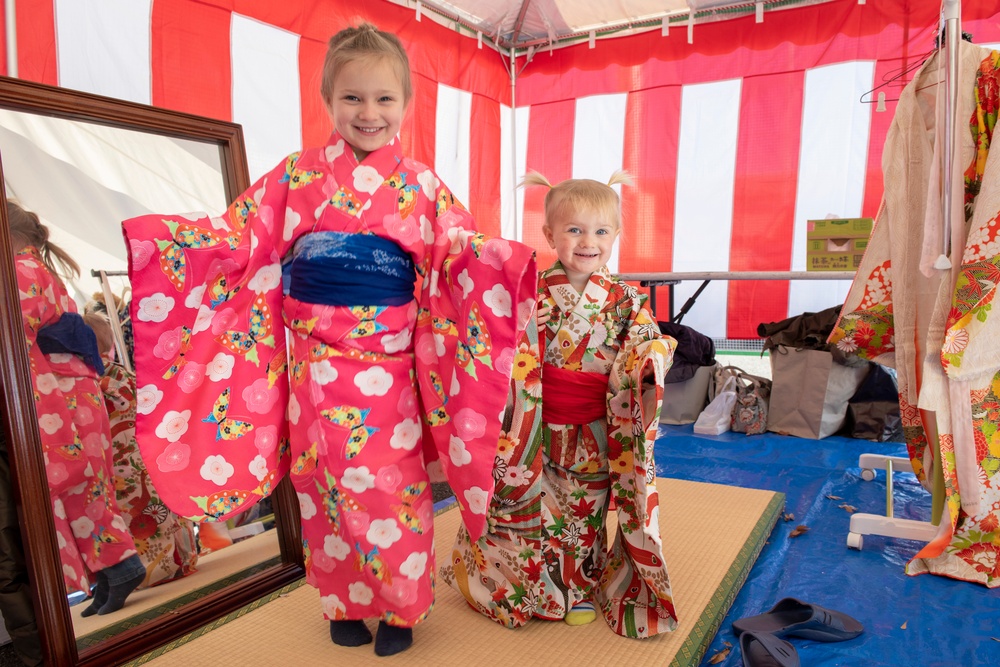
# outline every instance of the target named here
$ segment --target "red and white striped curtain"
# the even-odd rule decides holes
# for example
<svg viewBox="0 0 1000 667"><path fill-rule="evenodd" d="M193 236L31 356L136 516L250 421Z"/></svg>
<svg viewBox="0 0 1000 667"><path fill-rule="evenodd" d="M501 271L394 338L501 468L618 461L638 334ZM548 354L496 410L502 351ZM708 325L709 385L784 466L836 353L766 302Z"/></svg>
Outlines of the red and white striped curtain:
<svg viewBox="0 0 1000 667"><path fill-rule="evenodd" d="M859 101L862 95L903 69L918 64L932 52L939 18L938 2L836 0L819 5L766 13L762 24L751 17L696 25L689 44L687 30L654 31L534 54L527 66L520 57L514 106L506 62L494 51L427 18L385 0L286 0L266 3L243 0L24 0L16 4L18 73L21 78L236 122L243 124L252 176L260 175L290 151L323 141L331 129L317 89L328 37L359 17L399 34L410 54L416 95L402 133L409 155L433 166L490 233L520 239L538 248L543 267L552 257L541 235L543 191L514 191L515 180L532 168L554 181L575 176L605 180L620 166L636 176L636 186L623 188L624 232L611 267L621 272L804 270L806 221L814 218L874 216L882 194L881 151L903 80L886 86L887 111ZM684 321L712 337L754 338L757 324L841 303L849 286L841 282L713 282ZM965 3L962 28L979 44L1000 44L1000 7L985 3ZM682 304L698 283L681 283L675 296ZM660 318L666 318L666 293L659 295Z"/></svg>

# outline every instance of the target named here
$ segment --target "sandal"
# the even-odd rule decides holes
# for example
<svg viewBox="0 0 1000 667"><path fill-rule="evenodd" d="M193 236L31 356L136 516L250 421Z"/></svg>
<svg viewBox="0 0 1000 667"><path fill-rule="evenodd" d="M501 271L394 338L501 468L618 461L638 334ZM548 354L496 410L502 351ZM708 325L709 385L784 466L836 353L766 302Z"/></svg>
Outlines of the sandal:
<svg viewBox="0 0 1000 667"><path fill-rule="evenodd" d="M863 632L863 626L856 620L842 612L826 609L820 606L803 602L793 598L783 598L769 612L737 620L731 626L736 637L748 632L769 633L781 637L793 636L823 642L833 642L853 639Z"/></svg>
<svg viewBox="0 0 1000 667"><path fill-rule="evenodd" d="M800 660L794 647L789 643L768 633L748 631L740 634L740 648L744 667L800 667Z"/></svg>

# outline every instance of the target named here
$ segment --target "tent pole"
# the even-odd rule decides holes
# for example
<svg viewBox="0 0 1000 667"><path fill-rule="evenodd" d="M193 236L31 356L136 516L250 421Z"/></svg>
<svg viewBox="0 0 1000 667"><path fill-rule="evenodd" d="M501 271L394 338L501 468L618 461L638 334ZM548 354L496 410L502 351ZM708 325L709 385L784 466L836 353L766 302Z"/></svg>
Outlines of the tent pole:
<svg viewBox="0 0 1000 667"><path fill-rule="evenodd" d="M517 171L517 137L516 98L516 81L517 77L516 60L516 50L512 43L509 52L509 60L511 88L511 112L510 116L511 156L510 160L512 175L512 207L514 222L514 241L522 241L523 231L518 220L517 193L518 178Z"/></svg>
<svg viewBox="0 0 1000 667"><path fill-rule="evenodd" d="M16 8L16 0L5 0L6 52L7 64L7 75L13 78L18 78L17 43Z"/></svg>
<svg viewBox="0 0 1000 667"><path fill-rule="evenodd" d="M945 119L944 138L942 191L943 223L942 256L946 258L950 253L952 218L952 183L954 176L956 131L955 120L958 101L960 30L961 0L944 0L943 4L945 65L945 84L946 94L944 115ZM960 256L956 261L962 261Z"/></svg>

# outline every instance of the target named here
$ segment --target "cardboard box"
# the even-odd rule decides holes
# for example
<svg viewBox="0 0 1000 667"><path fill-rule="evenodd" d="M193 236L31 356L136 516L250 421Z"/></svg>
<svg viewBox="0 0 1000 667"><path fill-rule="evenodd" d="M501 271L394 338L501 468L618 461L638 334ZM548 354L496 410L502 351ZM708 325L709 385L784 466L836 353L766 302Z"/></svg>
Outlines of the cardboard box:
<svg viewBox="0 0 1000 667"><path fill-rule="evenodd" d="M859 267L871 234L874 221L870 218L853 218L851 219L828 219L807 221L807 241L806 268L810 271L853 271Z"/></svg>

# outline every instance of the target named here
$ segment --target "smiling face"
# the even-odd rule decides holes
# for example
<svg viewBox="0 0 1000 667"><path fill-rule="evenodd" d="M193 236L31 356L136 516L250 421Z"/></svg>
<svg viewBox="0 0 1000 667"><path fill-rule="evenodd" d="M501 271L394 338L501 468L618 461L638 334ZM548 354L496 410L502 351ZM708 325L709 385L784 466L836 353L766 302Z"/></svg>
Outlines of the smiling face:
<svg viewBox="0 0 1000 667"><path fill-rule="evenodd" d="M550 247L554 249L571 283L577 291L582 293L592 274L607 264L611 256L613 244L619 232L617 222L605 214L586 208L566 208L553 220L547 221L542 230Z"/></svg>
<svg viewBox="0 0 1000 667"><path fill-rule="evenodd" d="M388 57L359 58L348 62L337 72L327 104L327 110L334 127L352 147L359 162L372 152L388 144L398 133L406 108L406 102L402 80L392 60Z"/></svg>

